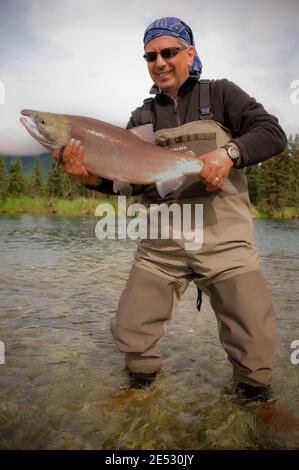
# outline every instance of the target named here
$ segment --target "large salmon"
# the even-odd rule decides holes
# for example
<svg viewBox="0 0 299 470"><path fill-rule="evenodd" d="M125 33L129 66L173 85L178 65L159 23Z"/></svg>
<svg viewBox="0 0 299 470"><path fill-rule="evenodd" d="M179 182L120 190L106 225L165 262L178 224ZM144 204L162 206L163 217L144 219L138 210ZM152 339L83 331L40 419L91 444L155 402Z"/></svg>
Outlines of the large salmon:
<svg viewBox="0 0 299 470"><path fill-rule="evenodd" d="M174 191L184 183L187 176L199 175L204 165L192 151L183 152L165 148L155 145L154 134L151 124L127 130L106 122L87 117L72 115L65 115L29 110L22 110L20 120L32 137L48 149L63 148L73 138L81 141L84 147L84 157L83 164L88 171L98 176L114 181L114 187L115 191L124 184L150 184L155 183L159 192L162 197ZM220 188L231 194L237 194L236 189L229 180L225 180Z"/></svg>

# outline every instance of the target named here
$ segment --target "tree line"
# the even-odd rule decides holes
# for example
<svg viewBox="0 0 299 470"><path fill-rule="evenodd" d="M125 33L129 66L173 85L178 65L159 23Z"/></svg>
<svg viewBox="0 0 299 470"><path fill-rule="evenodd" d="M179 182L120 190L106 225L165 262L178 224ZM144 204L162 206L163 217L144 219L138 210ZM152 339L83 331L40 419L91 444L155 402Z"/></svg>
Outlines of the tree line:
<svg viewBox="0 0 299 470"><path fill-rule="evenodd" d="M86 190L84 186L77 178L66 174L60 169L56 167L56 163L54 160L52 167L49 172L47 179L42 178L40 157L36 155L34 162L33 174L29 180L25 177L24 169L22 163L21 158L17 158L11 162L8 168L5 163L4 158L0 155L0 197L4 198L8 196L21 196L25 195L35 197L49 197L47 198L57 197L65 199L73 199L86 194Z"/></svg>
<svg viewBox="0 0 299 470"><path fill-rule="evenodd" d="M282 153L257 165L251 166L246 169L248 181L248 186L251 202L257 207L261 207L270 210L280 211L284 208L290 207L294 209L297 216L299 215L299 134L294 136L290 136L288 140L288 145ZM72 177L66 174L56 166L54 162L46 180L42 179L40 160L38 155L35 159L33 173L31 178L28 182L25 177L21 159L17 158L6 168L3 157L0 157L0 197L5 197L9 195L19 196L23 195L51 197L58 197L66 199L73 199L87 194L86 188L76 177Z"/></svg>
<svg viewBox="0 0 299 470"><path fill-rule="evenodd" d="M247 168L248 188L251 201L256 207L261 207L269 210L273 209L279 211L285 208L294 208L297 216L299 215L299 136L297 133L294 137L290 136L288 140L288 144L286 148L282 153L259 164Z"/></svg>

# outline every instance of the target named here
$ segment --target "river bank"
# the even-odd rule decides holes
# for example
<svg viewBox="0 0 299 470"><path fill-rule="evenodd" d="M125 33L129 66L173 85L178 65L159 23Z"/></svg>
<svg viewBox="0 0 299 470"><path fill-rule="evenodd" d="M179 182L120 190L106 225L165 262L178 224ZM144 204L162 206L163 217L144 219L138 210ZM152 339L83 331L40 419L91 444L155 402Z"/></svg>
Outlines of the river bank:
<svg viewBox="0 0 299 470"><path fill-rule="evenodd" d="M105 203L111 204L117 213L118 200L116 196L103 195L103 197L92 198L80 197L72 200L68 200L59 198L33 197L26 196L16 197L10 196L0 200L0 214L15 215L21 214L44 215L71 216L94 216L96 207L100 204ZM259 219L291 219L298 218L298 211L293 207L286 207L280 210L252 206L252 217ZM128 198L129 204L137 201L133 198Z"/></svg>
<svg viewBox="0 0 299 470"><path fill-rule="evenodd" d="M34 197L25 196L17 197L10 196L0 201L0 214L13 215L23 214L40 215L74 216L95 215L95 210L98 205L102 203L110 203L116 210L117 206L117 198L106 196L102 198L91 198L81 197L71 200L69 200L60 198Z"/></svg>

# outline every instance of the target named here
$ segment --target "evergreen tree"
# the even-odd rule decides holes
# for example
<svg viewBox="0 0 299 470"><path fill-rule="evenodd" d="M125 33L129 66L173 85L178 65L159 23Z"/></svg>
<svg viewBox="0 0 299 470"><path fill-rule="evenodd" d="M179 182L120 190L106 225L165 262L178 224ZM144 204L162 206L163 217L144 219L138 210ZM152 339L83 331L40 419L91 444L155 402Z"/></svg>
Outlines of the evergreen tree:
<svg viewBox="0 0 299 470"><path fill-rule="evenodd" d="M256 205L258 202L260 194L260 174L261 170L259 165L253 165L248 167L247 166L246 175L247 173L248 186L248 190L251 202Z"/></svg>
<svg viewBox="0 0 299 470"><path fill-rule="evenodd" d="M43 192L43 182L41 172L40 161L40 157L36 156L34 163L34 168L32 177L30 183L30 194L34 196L38 196L42 194Z"/></svg>
<svg viewBox="0 0 299 470"><path fill-rule="evenodd" d="M294 196L296 185L295 176L295 172L293 167L294 163L291 153L288 147L282 153L262 163L260 177L260 192L259 205L263 206L269 209L281 210L285 207L290 206L294 206L295 196Z"/></svg>
<svg viewBox="0 0 299 470"><path fill-rule="evenodd" d="M3 156L0 155L0 198L4 198L6 196L8 187L8 183L6 171L6 168Z"/></svg>
<svg viewBox="0 0 299 470"><path fill-rule="evenodd" d="M9 172L8 189L8 193L14 195L18 195L25 194L26 190L26 182L23 168L20 157L11 162Z"/></svg>
<svg viewBox="0 0 299 470"><path fill-rule="evenodd" d="M84 186L77 177L66 174L63 170L56 168L56 162L54 162L52 168L49 173L47 184L47 192L50 197L61 197L65 199L73 199L79 196L84 195L86 191Z"/></svg>
<svg viewBox="0 0 299 470"><path fill-rule="evenodd" d="M291 172L292 176L291 175L292 180L291 182L292 186L290 187L288 203L289 207L295 207L298 214L299 208L299 137L296 133L297 139L297 143L295 136L294 144L290 146L290 151L289 149L290 157L290 166L289 171Z"/></svg>
<svg viewBox="0 0 299 470"><path fill-rule="evenodd" d="M56 167L56 163L54 160L51 170L50 170L47 182L47 192L50 197L63 197L64 193L64 186L65 186L64 182L63 173L60 169Z"/></svg>
<svg viewBox="0 0 299 470"><path fill-rule="evenodd" d="M69 188L66 192L65 198L66 197L73 199L77 197L86 195L86 190L84 184L80 182L80 181L77 177L69 175L66 175L68 180Z"/></svg>

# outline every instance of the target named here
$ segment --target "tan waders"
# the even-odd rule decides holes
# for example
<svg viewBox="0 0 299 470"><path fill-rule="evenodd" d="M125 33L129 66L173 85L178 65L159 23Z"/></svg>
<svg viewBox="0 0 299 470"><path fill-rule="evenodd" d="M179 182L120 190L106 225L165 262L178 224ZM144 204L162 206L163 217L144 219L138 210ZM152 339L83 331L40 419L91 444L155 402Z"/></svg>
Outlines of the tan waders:
<svg viewBox="0 0 299 470"><path fill-rule="evenodd" d="M157 371L161 368L162 362L159 343L172 316L175 306L191 280L208 295L218 321L220 340L232 364L234 377L237 381L256 386L268 386L271 380L272 366L276 345L275 321L271 299L259 267L259 255L253 243L253 231L246 177L242 170L232 169L228 178L240 192L236 195L229 195L221 191L207 192L204 185L195 177L190 177L187 182L166 200L166 204L178 203L181 208L183 204L203 204L203 243L200 249L186 249L185 239L156 240L146 239L140 242L129 278L120 299L118 311L111 323L112 332L118 348L125 353L127 367L131 372L149 373ZM232 136L215 121L193 121L178 128L160 130L155 133L157 144L183 150L192 149L199 155L215 149L227 143ZM148 186L144 195L150 203L162 203L154 186Z"/></svg>

